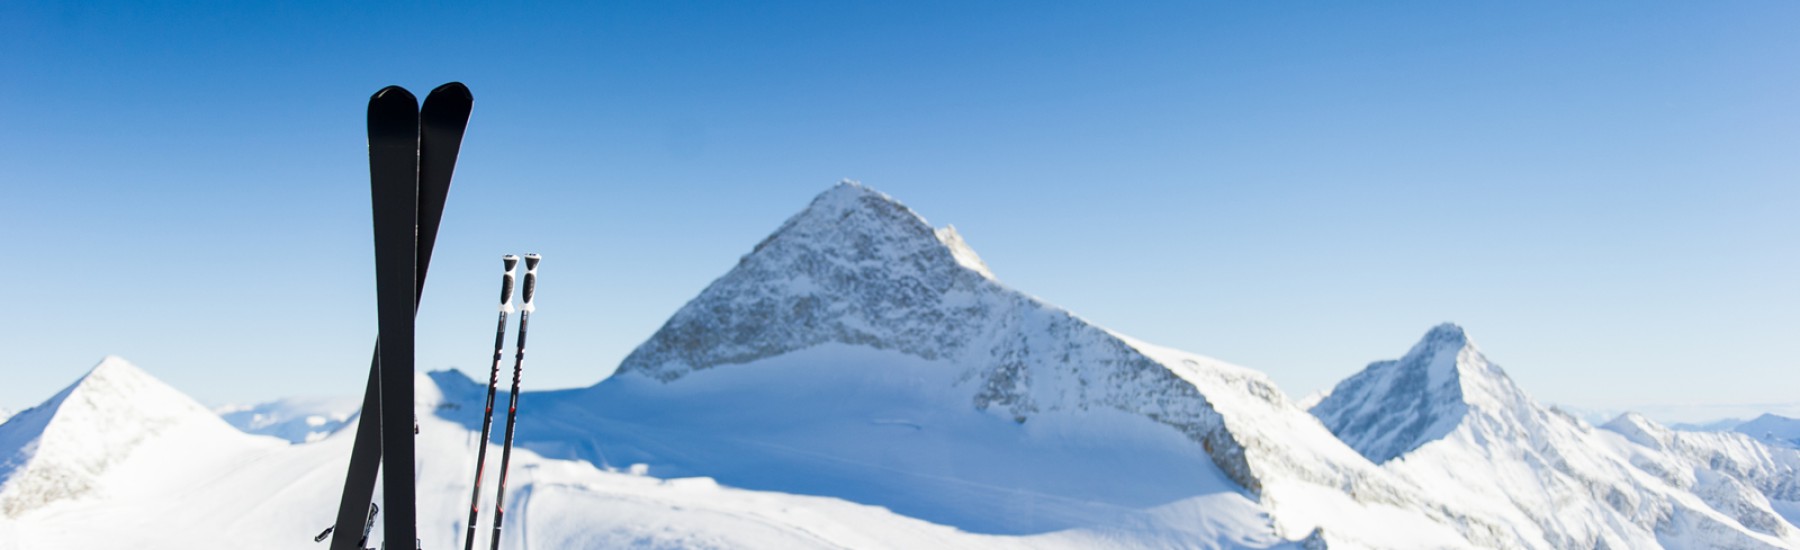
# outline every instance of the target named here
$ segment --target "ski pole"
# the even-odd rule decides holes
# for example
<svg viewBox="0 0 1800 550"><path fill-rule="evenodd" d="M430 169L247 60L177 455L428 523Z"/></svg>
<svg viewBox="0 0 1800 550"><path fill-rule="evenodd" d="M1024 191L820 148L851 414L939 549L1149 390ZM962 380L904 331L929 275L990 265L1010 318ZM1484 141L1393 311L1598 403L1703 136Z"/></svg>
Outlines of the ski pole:
<svg viewBox="0 0 1800 550"><path fill-rule="evenodd" d="M523 303L520 316L520 328L516 346L508 416L504 434L504 438L497 490L493 536L490 550L498 550L500 541L504 514L504 502L508 467L513 440L520 392L520 380L526 345L527 328L530 316L534 309L534 295L536 279L536 270L541 257L536 254L527 254L524 258L526 266L523 288Z"/></svg>
<svg viewBox="0 0 1800 550"><path fill-rule="evenodd" d="M471 501L471 509L467 525L467 533L464 550L471 550L477 529L478 505L487 444L489 440L498 378L498 370L502 362L508 314L513 310L512 303L513 290L518 257L508 254L503 257L504 271L495 342L480 439L478 443L478 456L475 471Z"/></svg>

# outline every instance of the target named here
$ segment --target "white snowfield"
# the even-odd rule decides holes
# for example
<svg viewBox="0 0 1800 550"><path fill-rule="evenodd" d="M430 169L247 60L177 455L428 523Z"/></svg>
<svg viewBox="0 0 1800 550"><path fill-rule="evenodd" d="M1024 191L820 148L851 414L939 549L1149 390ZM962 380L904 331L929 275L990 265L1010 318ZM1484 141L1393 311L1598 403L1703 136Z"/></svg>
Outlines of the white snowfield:
<svg viewBox="0 0 1800 550"><path fill-rule="evenodd" d="M953 228L939 229L885 194L846 181L819 196L674 315L609 378L589 388L526 393L522 398L503 541L510 548L1800 548L1800 453L1743 435L1676 432L1629 414L1600 429L1534 403L1452 325L1439 326L1401 360L1377 363L1302 406L1259 372L1121 336L1002 284ZM333 519L355 425L306 444L244 433L131 365L111 357L70 389L0 426L0 548L324 548L310 539ZM453 370L418 377L420 531L425 549L455 548L462 544L484 387ZM484 541L491 527L491 490L478 523Z"/></svg>

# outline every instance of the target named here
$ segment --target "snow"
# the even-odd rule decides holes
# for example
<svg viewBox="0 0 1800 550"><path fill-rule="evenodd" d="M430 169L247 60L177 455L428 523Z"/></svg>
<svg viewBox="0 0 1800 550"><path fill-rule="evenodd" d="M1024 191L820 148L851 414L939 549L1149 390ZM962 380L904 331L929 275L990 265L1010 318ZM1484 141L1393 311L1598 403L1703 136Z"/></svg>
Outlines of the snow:
<svg viewBox="0 0 1800 550"><path fill-rule="evenodd" d="M546 442L539 452L609 463L648 462L652 471L713 476L730 485L836 496L982 532L1019 533L1058 527L1074 518L1130 517L1143 511L1146 501L1209 493L1168 473L1211 467L1263 509L1284 491L1302 492L1310 484L1343 494L1352 507L1390 507L1416 525L1401 528L1422 533L1447 516L1432 498L1403 498L1421 491L1393 478L1346 446L1259 373L1202 357L1159 348L1119 335L999 283L963 241L883 193L846 181L818 196L691 301L623 362L617 375L590 390L584 407L578 397L557 398L579 422L553 428L547 440L584 428L600 434L582 445ZM1163 440L1138 452L1143 461L1170 460L1170 468L1122 467L1063 474L1175 494L1090 494L1069 486L1048 486L1021 463L1071 468L1104 458L1071 451L1080 440L1128 436L1136 443L1113 443L1123 450ZM1297 541L1324 525L1323 541L1368 541L1358 533L1379 530L1346 519L1355 513L1320 514L1318 521L1288 522L1279 510L1269 510L1275 536ZM780 449L722 449L713 433L759 433L766 426L804 426L783 430ZM813 474L843 470L842 478L940 478L953 466L952 483L932 492L878 482L828 483ZM992 441L1031 448L1031 441L978 430L989 430L1075 434L1022 458L994 451ZM1032 495L1006 498L1032 503L1025 513L1004 508L1003 493L980 494L959 486L1013 487L1030 486ZM732 380L716 397L675 400L662 386L706 386ZM924 437L931 453L908 447L844 448L844 441L899 442ZM910 415L951 410L966 417L938 430ZM883 357L847 360L811 355L849 353L838 347L886 352ZM938 455L982 458L977 464L1006 463L1007 469L943 463ZM1060 498L1111 506L1067 514ZM702 434L703 449L668 440L685 431ZM864 421L826 429L815 418L849 416ZM887 473L875 475L858 471L878 456ZM745 456L761 461L753 476L737 470ZM768 394L767 387L811 389L801 394ZM607 423L636 414L644 419L630 427ZM697 411L718 411L715 416L683 421ZM636 441L632 434L653 434L657 441Z"/></svg>
<svg viewBox="0 0 1800 550"><path fill-rule="evenodd" d="M1682 432L1627 414L1597 427L1532 400L1454 324L1439 325L1399 360L1376 362L1327 393L1293 401L1262 372L1132 339L1002 284L953 228L936 228L890 196L847 181L823 193L678 311L609 378L586 388L522 394L503 542L509 548L1562 548L1800 548L1800 452L1742 434ZM291 400L221 411L245 428L286 438L247 434L123 360L110 357L71 387L0 426L0 550L40 548L319 548L309 539L332 520L356 427L315 435L345 421L356 400L335 404ZM464 535L475 445L486 387L455 370L416 375L420 533L426 548L455 547ZM493 507L490 491L477 524L486 537Z"/></svg>
<svg viewBox="0 0 1800 550"><path fill-rule="evenodd" d="M701 476L648 477L640 467L626 472L605 471L587 462L546 458L524 447L513 454L503 546L517 548L1054 548L1135 548L1178 544L1195 547L1283 547L1291 544L1266 535L1268 518L1234 491L1152 507L1141 515L1087 528L1012 537L976 534L839 499L740 489ZM41 504L0 521L0 548L116 548L124 541L147 548L317 548L309 539L331 521L355 429L344 430L315 443L289 446L273 439L240 433L205 415L195 416L117 453L111 466L93 477L94 492L105 498L71 498ZM476 435L455 421L430 414L431 410L469 410L466 388L437 386L460 374L441 372L417 378L421 434L418 439L420 532L425 548L451 548L463 539ZM477 524L484 538L491 523L491 492ZM119 409L145 413L128 399L113 402Z"/></svg>
<svg viewBox="0 0 1800 550"><path fill-rule="evenodd" d="M935 231L935 235L951 252L958 264L989 279L996 279L989 268L974 250L966 242L952 224L944 227Z"/></svg>
<svg viewBox="0 0 1800 550"><path fill-rule="evenodd" d="M585 391L528 396L521 409L539 410L556 420L521 427L518 444L547 455L570 453L609 468L645 463L658 476L708 476L735 487L839 497L973 532L1004 534L1040 533L1139 516L1146 510L1188 498L1211 495L1248 500L1240 488L1213 466L1203 450L1180 433L1114 410L1044 413L1023 424L973 408L965 395L949 392L960 372L951 364L861 347L826 344L741 366L701 371L670 385L641 377L624 377ZM570 433L591 433L591 439L571 446ZM1157 484L1142 484L1142 472L1159 472Z"/></svg>
<svg viewBox="0 0 1800 550"><path fill-rule="evenodd" d="M1467 346L1467 338L1459 326L1445 324L1434 328L1401 359L1375 363L1341 383L1311 409L1337 436L1374 462L1384 462L1449 433L1471 406L1496 406L1494 397L1471 393L1455 369L1464 364L1456 359Z"/></svg>
<svg viewBox="0 0 1800 550"><path fill-rule="evenodd" d="M1800 448L1800 419L1791 418L1767 413L1751 420L1734 426L1730 430L1753 437L1767 444L1792 448Z"/></svg>
<svg viewBox="0 0 1800 550"><path fill-rule="evenodd" d="M99 479L141 443L157 439L166 432L205 431L232 433L232 429L200 405L118 357L107 357L75 383L38 406L23 412L5 424L0 441L0 515L11 517L57 502L91 496L100 488Z"/></svg>
<svg viewBox="0 0 1800 550"><path fill-rule="evenodd" d="M1509 545L1543 548L1584 547L1693 547L1776 548L1800 546L1800 532L1772 508L1771 499L1787 498L1800 489L1793 464L1796 454L1717 434L1681 434L1634 415L1619 418L1600 430L1570 414L1539 405L1518 388L1457 326L1444 324L1432 330L1400 360L1379 362L1341 383L1312 409L1336 434L1397 475L1426 487L1471 514L1505 527Z"/></svg>

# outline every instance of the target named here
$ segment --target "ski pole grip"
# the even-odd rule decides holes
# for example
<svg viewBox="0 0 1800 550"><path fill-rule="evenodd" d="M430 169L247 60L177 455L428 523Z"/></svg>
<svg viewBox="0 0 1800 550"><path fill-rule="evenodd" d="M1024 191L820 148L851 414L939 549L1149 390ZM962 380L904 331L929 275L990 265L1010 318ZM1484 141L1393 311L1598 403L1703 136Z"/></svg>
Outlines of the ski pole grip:
<svg viewBox="0 0 1800 550"><path fill-rule="evenodd" d="M541 258L538 254L527 254L524 258L526 266L526 272L524 280L523 294L524 310L529 311L534 310L533 301L535 289L536 277L536 270Z"/></svg>
<svg viewBox="0 0 1800 550"><path fill-rule="evenodd" d="M512 311L512 299L514 292L515 271L519 260L517 256L509 254L503 257L503 263L505 268L500 304L501 311L506 312Z"/></svg>

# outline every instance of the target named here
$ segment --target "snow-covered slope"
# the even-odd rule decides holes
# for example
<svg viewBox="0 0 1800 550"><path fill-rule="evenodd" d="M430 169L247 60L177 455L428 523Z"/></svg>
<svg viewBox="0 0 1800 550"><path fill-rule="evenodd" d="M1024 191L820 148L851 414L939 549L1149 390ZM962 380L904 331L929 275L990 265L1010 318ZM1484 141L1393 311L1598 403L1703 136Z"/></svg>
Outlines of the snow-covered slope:
<svg viewBox="0 0 1800 550"><path fill-rule="evenodd" d="M674 315L609 378L590 388L525 393L508 492L506 548L1320 548L1640 548L1799 548L1800 454L1738 434L1684 434L1629 415L1600 429L1531 400L1454 325L1439 326L1400 360L1377 363L1301 408L1259 372L1131 339L1005 286L954 229L935 229L891 197L848 182L819 196ZM236 431L196 403L120 360L109 358L79 383L0 427L0 548L318 548L308 540L332 519L355 427L299 445ZM484 387L453 370L418 375L420 530L425 548L454 547L463 535Z"/></svg>
<svg viewBox="0 0 1800 550"><path fill-rule="evenodd" d="M817 197L692 300L624 361L616 375L591 389L533 397L526 405L554 411L552 420L521 430L523 444L551 456L577 457L612 466L644 461L651 471L713 476L734 486L841 497L977 532L1016 534L1070 529L1116 521L1139 521L1160 505L1204 499L1244 500L1271 519L1235 535L1241 545L1300 539L1323 527L1323 539L1381 544L1452 544L1486 529L1388 474L1336 439L1259 372L1128 339L997 282L979 257L951 228L938 229L889 196L847 181ZM571 444L568 433L593 433L589 440Z"/></svg>
<svg viewBox="0 0 1800 550"><path fill-rule="evenodd" d="M1635 413L1627 413L1603 426L1605 430L1616 433L1639 446L1628 450L1631 463L1676 487L1693 492L1722 512L1757 530L1764 532L1793 532L1793 525L1800 525L1800 452L1792 448L1768 444L1745 434L1730 432L1694 432L1671 430ZM1769 514L1770 509L1782 516L1786 524Z"/></svg>
<svg viewBox="0 0 1800 550"><path fill-rule="evenodd" d="M315 398L286 398L254 405L228 405L215 410L223 420L240 430L248 433L273 436L297 443L316 441L341 428L360 409L360 399L353 397Z"/></svg>
<svg viewBox="0 0 1800 550"><path fill-rule="evenodd" d="M1789 499L1796 479L1791 452L1769 449L1740 436L1734 447L1711 441L1684 452L1671 452L1684 438L1651 428L1599 430L1567 414L1541 406L1518 389L1497 365L1490 362L1459 327L1447 324L1434 328L1400 360L1377 362L1338 385L1311 410L1341 438L1389 470L1480 514L1505 524L1514 545L1543 548L1639 547L1776 548L1800 546L1800 532L1777 514L1769 499ZM1745 457L1729 467L1695 467L1722 456ZM1728 455L1708 454L1728 447Z"/></svg>
<svg viewBox="0 0 1800 550"><path fill-rule="evenodd" d="M213 437L236 432L200 404L117 357L107 357L79 380L42 404L20 413L0 428L0 515L14 517L62 500L107 496L94 494L102 486L97 482L144 441L175 438L236 443L226 438ZM241 447L223 443L207 447L229 453Z"/></svg>
<svg viewBox="0 0 1800 550"><path fill-rule="evenodd" d="M715 548L840 549L844 548L1041 549L1182 547L1223 547L1240 541L1232 535L1244 524L1268 521L1243 499L1201 500L1166 505L1147 511L1145 520L1025 536L977 535L839 499L730 488L704 477L650 478L641 466L608 472L583 461L548 459L522 448L513 454L503 548ZM0 516L0 550L150 548L238 549L247 548L321 548L310 539L332 520L354 434L353 427L311 444L287 445L275 439L238 433L208 415L193 415L185 430L163 429L126 443L122 438L95 438L89 450L112 458L109 466L88 476L88 493L29 508L16 516ZM480 406L480 388L458 373L447 371L418 376L419 531L424 548L456 548L465 534L470 480L478 437L457 422L430 413L437 410L452 417ZM121 403L187 400L136 371L127 377L111 372L102 378L134 378L141 381L105 394ZM493 505L490 491L477 524L486 537ZM1255 546L1297 547L1271 539ZM489 468L486 486L494 486L495 468ZM382 539L379 522L372 538Z"/></svg>

